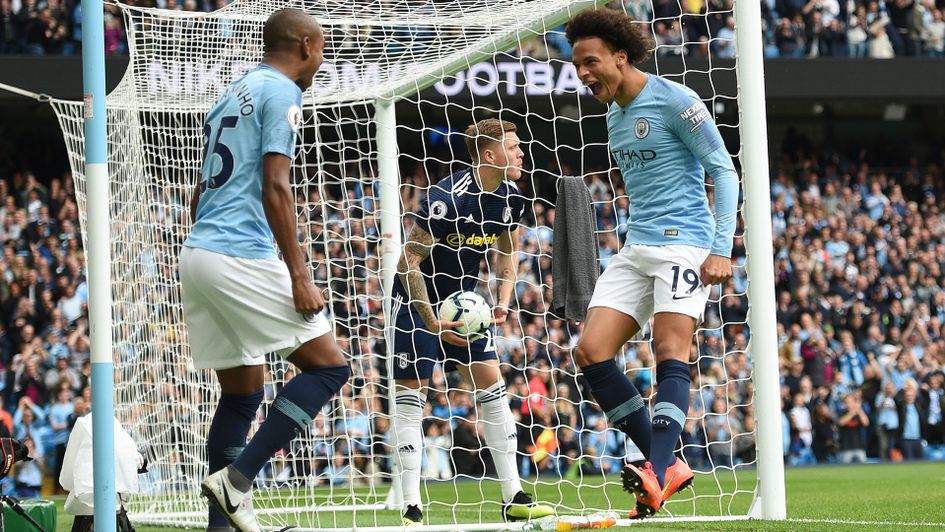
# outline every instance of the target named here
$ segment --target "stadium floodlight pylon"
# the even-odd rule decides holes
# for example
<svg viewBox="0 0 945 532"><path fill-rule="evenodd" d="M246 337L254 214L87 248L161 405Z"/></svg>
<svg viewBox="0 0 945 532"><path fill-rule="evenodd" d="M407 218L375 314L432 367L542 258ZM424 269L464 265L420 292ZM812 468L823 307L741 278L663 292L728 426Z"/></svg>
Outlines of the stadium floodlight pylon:
<svg viewBox="0 0 945 532"><path fill-rule="evenodd" d="M261 523L276 529L291 525L304 529L399 529L396 468L389 474L390 446L356 427L390 422L385 375L392 359L384 342L392 282L401 246L404 199L430 184L401 179L400 170L406 159L425 169L462 165L463 153L448 146L452 159L443 162L426 152L432 136L443 131L429 124L432 116L452 130L490 115L518 121L525 137L538 137L541 129L581 128L572 110L558 110L553 98L578 95L578 85L546 89L539 98L548 104L522 113L475 101L424 101L421 91L502 56L520 61L517 77L493 68L492 85L524 91L532 63L561 63L505 53L538 35L560 33L561 24L578 11L604 3L598 0L331 0L238 0L218 12L200 13L146 9L117 4L127 31L130 61L126 74L107 99L110 199L106 206L87 203L81 102L52 101L66 141L75 180L84 239L88 211L108 208L111 216L113 350L116 372L116 416L148 451L152 463L144 494L127 505L135 521L161 525L204 526L207 509L197 487L206 473L205 436L219 392L211 372L196 372L190 365L176 273L178 248L189 228L188 201L202 162L202 119L225 85L262 59L261 26L270 13L282 7L299 7L317 18L327 33L327 61L304 96L305 116L294 171L294 184L303 218L302 238L313 262L317 283L327 288L342 347L351 357L355 379L290 449L273 459L258 482L255 502ZM784 518L769 212L759 9L757 2L736 3L741 149L739 153L746 195L744 211L751 338L750 348L729 346L726 357L750 350L754 401L727 405L734 410L755 407L758 429L729 434L726 444L732 449L739 438L756 437L760 481L734 471L756 471L754 462L702 471L692 492L681 494L667 505L667 514L679 519L734 518L753 516ZM424 483L431 529L491 530L520 527L496 522L500 514L493 480L454 478ZM529 475L540 497L568 513L628 509L631 505L616 477L580 475L577 480ZM584 139L555 134L551 145L536 140L528 155L585 149ZM263 410L293 370L272 358ZM396 103L416 108L407 121L397 123ZM409 138L424 155L401 154L398 146ZM728 384L694 382L701 391ZM576 397L572 404L580 410L587 400ZM548 330L538 342L549 347ZM695 422L705 424L709 414L702 414ZM581 114L601 116L599 108ZM568 72L566 62L553 71ZM559 373L576 382L576 374Z"/></svg>

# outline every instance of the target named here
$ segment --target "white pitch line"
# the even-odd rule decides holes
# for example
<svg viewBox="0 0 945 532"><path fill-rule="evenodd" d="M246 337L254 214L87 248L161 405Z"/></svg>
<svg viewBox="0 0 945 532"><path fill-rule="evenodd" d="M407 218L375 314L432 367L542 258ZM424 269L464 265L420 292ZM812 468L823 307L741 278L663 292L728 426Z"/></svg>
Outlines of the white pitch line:
<svg viewBox="0 0 945 532"><path fill-rule="evenodd" d="M789 522L806 523L818 523L845 524L863 526L906 526L931 527L945 529L945 523L923 522L879 521L852 520L836 519L822 519L800 518L790 518L785 520Z"/></svg>
<svg viewBox="0 0 945 532"><path fill-rule="evenodd" d="M801 518L787 518L785 522L802 523L842 524L860 526L921 527L927 527L945 529L945 523L929 522L874 521L858 520ZM627 527L640 526L645 524L674 523L689 523L731 521L757 521L746 516L690 516L692 517L660 518L655 518L640 520L618 519L616 525Z"/></svg>

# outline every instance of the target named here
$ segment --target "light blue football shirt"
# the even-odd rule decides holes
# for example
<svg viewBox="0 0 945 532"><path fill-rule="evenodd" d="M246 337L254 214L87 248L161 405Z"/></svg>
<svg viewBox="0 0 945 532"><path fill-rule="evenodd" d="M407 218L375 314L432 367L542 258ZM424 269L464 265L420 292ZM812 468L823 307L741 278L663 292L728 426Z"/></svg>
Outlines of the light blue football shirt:
<svg viewBox="0 0 945 532"><path fill-rule="evenodd" d="M302 117L300 88L278 70L266 65L260 66L231 83L208 113L204 127L204 156L199 187L201 191L194 226L184 246L204 249L234 257L257 259L277 258L272 233L262 205L263 159L268 152L294 158L297 133Z"/></svg>
<svg viewBox="0 0 945 532"><path fill-rule="evenodd" d="M711 250L712 254L731 257L738 196L738 181L734 166L711 115L696 93L683 85L650 74L644 88L636 98L623 107L614 102L606 113L611 153L620 169L630 201L630 220L628 226L628 244L656 245L687 245ZM714 219L708 202L705 187L705 172L713 178L716 210Z"/></svg>

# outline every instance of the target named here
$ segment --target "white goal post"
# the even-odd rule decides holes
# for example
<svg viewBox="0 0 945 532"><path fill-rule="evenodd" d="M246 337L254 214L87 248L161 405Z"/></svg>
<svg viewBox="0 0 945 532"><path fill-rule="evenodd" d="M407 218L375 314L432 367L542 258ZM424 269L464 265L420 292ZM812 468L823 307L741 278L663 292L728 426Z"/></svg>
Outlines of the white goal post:
<svg viewBox="0 0 945 532"><path fill-rule="evenodd" d="M750 347L755 363L757 437L759 480L756 501L760 503L754 516L766 519L786 519L780 395L773 392L780 387L778 359L774 355L778 347L776 325L771 214L766 112L763 67L763 51L760 3L740 0L735 4L737 60L736 66L739 84L739 101L743 186L746 200L744 204L745 236L749 282L748 293L751 304L748 318L752 336Z"/></svg>
<svg viewBox="0 0 945 532"><path fill-rule="evenodd" d="M152 472L142 479L146 492L127 505L136 523L204 527L207 512L198 485L207 472L205 437L219 392L212 373L192 369L176 279L177 252L189 229L188 200L202 161L202 119L225 85L261 60L261 25L275 9L298 6L319 20L327 35L326 63L303 98L305 116L292 175L300 214L300 234L318 285L327 289L337 337L353 366L354 378L295 442L272 460L258 479L255 503L261 524L272 529L400 530L396 471L390 456L389 334L390 294L409 212L433 181L466 165L460 133L473 121L494 115L518 123L533 168L526 187L534 197L523 225L525 271L515 294L521 317L500 333L503 368L522 377L524 386L509 382L509 398L515 406L529 403L531 379L547 380L547 409L558 416L557 404L581 421L568 424L555 417L547 426L527 408L516 412L520 430L522 476L536 495L566 514L612 511L624 514L633 504L604 465L623 459L627 451L620 439L615 456L582 447L579 457L539 471L540 435L557 439L563 428L592 439L614 432L589 426L595 412L566 353L579 329L547 314L545 268L550 248L546 195L559 175L582 175L601 188L594 205L607 214L622 209L622 187L612 180L601 106L589 103L567 60L548 53L550 41L561 42L561 26L580 10L605 4L602 0L238 0L216 13L168 11L119 5L128 35L130 63L123 80L107 97L109 202L92 204L86 194L81 102L52 100L64 135L77 188L83 238L88 242L87 212L106 209L110 216L112 324L116 416L149 454ZM759 2L735 1L738 123L719 124L741 147L732 154L739 163L745 200L739 216L747 253L735 268L741 286L712 296L716 319L697 331L699 368L745 363L745 376L709 376L692 381L700 406L689 424L707 440L683 445L683 456L705 457L692 491L681 493L666 506L669 520L786 518L783 472L760 9ZM455 471L461 447L453 444L453 433L475 409L464 386L438 373L434 380L442 388L430 401L428 453L423 492L431 518L427 530L521 529L521 525L500 523L495 485L484 457L475 473ZM647 341L630 343L619 359L633 379L648 376ZM294 368L272 357L259 419ZM747 318L726 322L722 306L735 299L747 310ZM599 227L601 242L619 242L619 224ZM702 354L708 336L720 341L721 353ZM746 346L728 337L731 328L750 340ZM465 80L468 96L446 90ZM500 103L513 94L525 100L507 108ZM724 414L709 411L714 400L724 401ZM482 99L476 92L488 84L495 96ZM750 441L757 453L735 454ZM655 53L656 74L666 55ZM705 97L712 112L718 95ZM437 85L437 99L424 97ZM724 429L705 437L711 425ZM719 67L709 56L709 73Z"/></svg>

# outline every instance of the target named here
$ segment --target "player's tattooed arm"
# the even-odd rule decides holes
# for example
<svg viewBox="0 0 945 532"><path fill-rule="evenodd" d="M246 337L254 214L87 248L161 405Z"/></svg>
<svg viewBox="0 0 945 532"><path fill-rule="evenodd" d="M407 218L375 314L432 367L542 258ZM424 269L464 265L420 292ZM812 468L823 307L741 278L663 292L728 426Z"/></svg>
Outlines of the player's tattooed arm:
<svg viewBox="0 0 945 532"><path fill-rule="evenodd" d="M496 273L497 287L497 304L493 311L494 324L502 324L508 316L508 310L514 290L519 261L518 256L518 230L515 229L502 234L496 243L493 267Z"/></svg>
<svg viewBox="0 0 945 532"><path fill-rule="evenodd" d="M408 236L397 267L402 283L407 290L410 299L425 323L428 327L438 320L430 302L425 280L419 265L429 256L436 241L432 235L419 226L415 224Z"/></svg>

